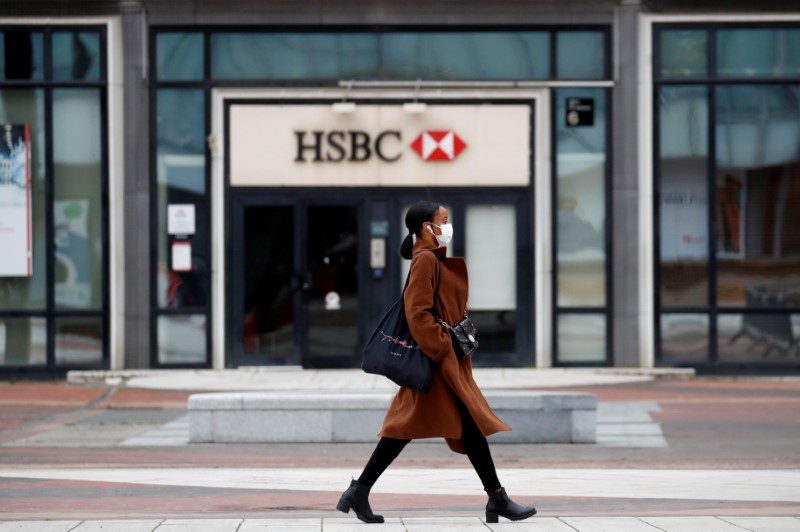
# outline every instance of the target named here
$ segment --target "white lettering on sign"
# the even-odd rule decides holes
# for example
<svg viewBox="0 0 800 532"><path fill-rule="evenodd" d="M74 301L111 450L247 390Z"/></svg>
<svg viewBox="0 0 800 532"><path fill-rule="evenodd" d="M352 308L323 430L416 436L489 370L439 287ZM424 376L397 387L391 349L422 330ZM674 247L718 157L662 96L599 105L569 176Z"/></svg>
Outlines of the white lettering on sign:
<svg viewBox="0 0 800 532"><path fill-rule="evenodd" d="M330 105L269 105L254 103L238 103L229 107L229 181L234 186L527 186L530 181L531 136L530 105L428 105L424 114L406 114L400 105L358 105L352 113L334 113Z"/></svg>

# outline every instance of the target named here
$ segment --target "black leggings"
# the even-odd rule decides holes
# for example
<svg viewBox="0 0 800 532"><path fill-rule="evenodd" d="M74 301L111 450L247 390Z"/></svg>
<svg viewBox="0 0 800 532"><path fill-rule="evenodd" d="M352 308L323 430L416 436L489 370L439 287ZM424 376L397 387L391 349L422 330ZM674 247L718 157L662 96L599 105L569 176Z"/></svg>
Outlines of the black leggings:
<svg viewBox="0 0 800 532"><path fill-rule="evenodd" d="M462 422L462 441L469 459L484 486L485 491L496 491L501 487L487 441L464 405L459 400L458 405ZM364 470L358 480L359 484L372 487L379 477L401 452L410 440L405 440L382 437L378 443Z"/></svg>

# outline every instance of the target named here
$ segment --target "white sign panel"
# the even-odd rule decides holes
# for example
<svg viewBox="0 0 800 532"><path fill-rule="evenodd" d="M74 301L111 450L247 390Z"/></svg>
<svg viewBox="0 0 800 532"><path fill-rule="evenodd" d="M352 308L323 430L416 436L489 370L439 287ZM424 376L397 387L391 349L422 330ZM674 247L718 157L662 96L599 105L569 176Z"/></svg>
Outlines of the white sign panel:
<svg viewBox="0 0 800 532"><path fill-rule="evenodd" d="M281 105L239 104L230 107L230 183L236 186L526 186L530 179L530 106L523 105L428 105L423 113L406 113L401 105L357 105L352 112L336 113L331 105Z"/></svg>
<svg viewBox="0 0 800 532"><path fill-rule="evenodd" d="M168 234L173 235L191 235L195 234L195 206L192 204L170 204L168 207Z"/></svg>
<svg viewBox="0 0 800 532"><path fill-rule="evenodd" d="M11 277L21 277L30 276L32 272L31 252L30 141L28 124L23 125L0 125L0 247L2 254L0 261L0 276Z"/></svg>
<svg viewBox="0 0 800 532"><path fill-rule="evenodd" d="M188 242L173 242L172 247L172 271L191 271L192 265L191 244Z"/></svg>

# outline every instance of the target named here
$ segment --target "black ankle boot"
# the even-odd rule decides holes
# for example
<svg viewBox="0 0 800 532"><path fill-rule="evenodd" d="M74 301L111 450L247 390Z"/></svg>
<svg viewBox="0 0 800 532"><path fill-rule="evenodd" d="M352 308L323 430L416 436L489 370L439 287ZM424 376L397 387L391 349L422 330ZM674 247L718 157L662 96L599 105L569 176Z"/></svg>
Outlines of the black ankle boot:
<svg viewBox="0 0 800 532"><path fill-rule="evenodd" d="M489 500L486 507L486 523L498 523L498 516L502 516L510 520L515 521L526 519L536 514L535 508L520 505L510 500L503 487L498 491L488 491Z"/></svg>
<svg viewBox="0 0 800 532"><path fill-rule="evenodd" d="M366 523L384 523L384 518L380 515L374 515L370 507L368 498L371 487L360 485L354 478L348 488L342 495L337 505L337 510L348 514L352 507L358 519Z"/></svg>

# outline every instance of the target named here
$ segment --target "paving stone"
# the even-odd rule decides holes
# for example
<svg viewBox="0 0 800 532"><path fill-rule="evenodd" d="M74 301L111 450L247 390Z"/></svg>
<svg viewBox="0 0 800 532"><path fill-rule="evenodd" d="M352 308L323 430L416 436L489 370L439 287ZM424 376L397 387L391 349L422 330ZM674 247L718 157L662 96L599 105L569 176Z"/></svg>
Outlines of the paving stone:
<svg viewBox="0 0 800 532"><path fill-rule="evenodd" d="M527 520L515 522L505 521L501 518L499 523L487 524L486 527L495 532L575 532L575 528L571 527L555 517L541 517L535 516Z"/></svg>
<svg viewBox="0 0 800 532"><path fill-rule="evenodd" d="M364 523L356 518L352 513L353 517L345 518L326 518L322 520L322 532L353 532L359 530L370 531L377 530L383 532L406 532L406 528L398 518L386 518L384 523ZM294 532L292 529L288 532Z"/></svg>
<svg viewBox="0 0 800 532"><path fill-rule="evenodd" d="M165 521L158 527L157 532L236 532L242 521L241 519L170 519Z"/></svg>
<svg viewBox="0 0 800 532"><path fill-rule="evenodd" d="M86 521L82 523L76 528L73 529L69 532L153 532L159 525L162 520L105 520L103 521Z"/></svg>
<svg viewBox="0 0 800 532"><path fill-rule="evenodd" d="M609 424L605 423L597 425L597 432L598 436L617 436L621 435L628 436L648 436L663 435L660 425L656 423L639 423L617 424Z"/></svg>
<svg viewBox="0 0 800 532"><path fill-rule="evenodd" d="M650 524L665 532L742 532L741 528L728 522L722 520L715 517L707 516L701 516L699 517L642 517L641 520Z"/></svg>
<svg viewBox="0 0 800 532"><path fill-rule="evenodd" d="M797 532L800 528L800 520L793 517L731 517L723 516L718 518L752 532Z"/></svg>
<svg viewBox="0 0 800 532"><path fill-rule="evenodd" d="M457 518L403 518L402 522L407 532L420 532L443 531L453 532L468 531L481 531L486 532L488 528L482 519L475 517L459 517Z"/></svg>
<svg viewBox="0 0 800 532"><path fill-rule="evenodd" d="M0 523L0 532L67 532L73 529L81 522L77 520L60 520L56 521L9 521Z"/></svg>
<svg viewBox="0 0 800 532"><path fill-rule="evenodd" d="M296 519L245 519L239 528L237 532L277 532L281 531L292 532L320 532L322 529L322 520L318 518L298 518Z"/></svg>
<svg viewBox="0 0 800 532"><path fill-rule="evenodd" d="M561 520L580 532L658 532L658 528L642 521L635 517L593 517L562 517Z"/></svg>

